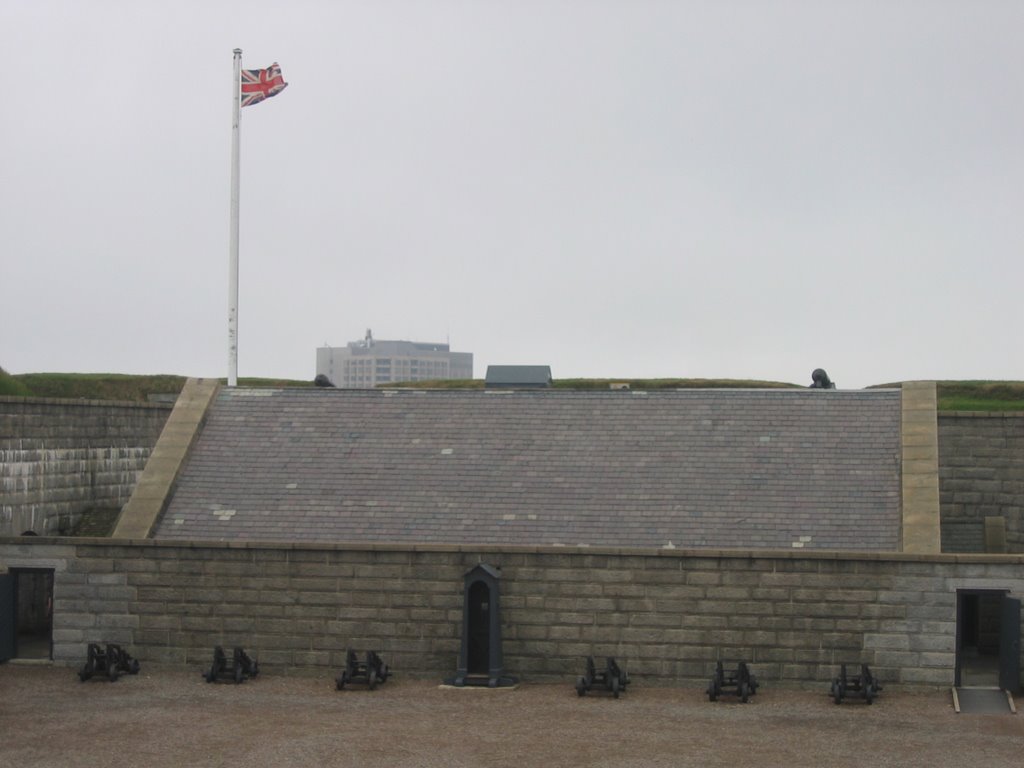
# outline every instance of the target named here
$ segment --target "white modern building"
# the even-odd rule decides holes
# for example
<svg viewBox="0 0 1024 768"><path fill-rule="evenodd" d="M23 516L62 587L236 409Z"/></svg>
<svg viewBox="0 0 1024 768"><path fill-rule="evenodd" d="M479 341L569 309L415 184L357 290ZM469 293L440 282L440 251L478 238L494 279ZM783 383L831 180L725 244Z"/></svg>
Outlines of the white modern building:
<svg viewBox="0 0 1024 768"><path fill-rule="evenodd" d="M448 343L429 343L398 340L377 340L373 338L371 330L367 329L364 340L349 343L344 347L321 347L317 349L316 374L325 376L338 388L372 388L380 384L445 379L473 379L473 353L451 352Z"/></svg>

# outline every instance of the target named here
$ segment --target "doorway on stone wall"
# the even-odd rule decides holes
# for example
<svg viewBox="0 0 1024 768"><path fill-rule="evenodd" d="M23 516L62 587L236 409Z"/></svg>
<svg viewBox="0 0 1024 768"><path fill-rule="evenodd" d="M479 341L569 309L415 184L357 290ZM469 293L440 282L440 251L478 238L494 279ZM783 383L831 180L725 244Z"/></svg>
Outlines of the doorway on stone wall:
<svg viewBox="0 0 1024 768"><path fill-rule="evenodd" d="M959 687L983 687L1002 688L1016 693L1020 686L1020 601L1009 596L1007 590L979 590L957 590L955 685Z"/></svg>
<svg viewBox="0 0 1024 768"><path fill-rule="evenodd" d="M28 660L52 660L52 639L53 569L18 568L0 575L0 661L9 659Z"/></svg>

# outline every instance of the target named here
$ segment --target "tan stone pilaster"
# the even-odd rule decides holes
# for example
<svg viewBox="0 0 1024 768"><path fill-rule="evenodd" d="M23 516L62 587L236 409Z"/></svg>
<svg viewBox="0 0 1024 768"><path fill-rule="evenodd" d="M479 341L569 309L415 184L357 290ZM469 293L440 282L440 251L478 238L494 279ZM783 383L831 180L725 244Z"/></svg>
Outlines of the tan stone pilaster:
<svg viewBox="0 0 1024 768"><path fill-rule="evenodd" d="M902 503L903 507L902 552L918 554L938 554L941 550L938 462L937 396L935 382L906 382L902 387L901 441L902 445Z"/></svg>
<svg viewBox="0 0 1024 768"><path fill-rule="evenodd" d="M189 379L179 396L130 499L122 511L112 535L116 538L147 538L170 500L173 488L187 456L198 435L205 415L220 385L216 379Z"/></svg>

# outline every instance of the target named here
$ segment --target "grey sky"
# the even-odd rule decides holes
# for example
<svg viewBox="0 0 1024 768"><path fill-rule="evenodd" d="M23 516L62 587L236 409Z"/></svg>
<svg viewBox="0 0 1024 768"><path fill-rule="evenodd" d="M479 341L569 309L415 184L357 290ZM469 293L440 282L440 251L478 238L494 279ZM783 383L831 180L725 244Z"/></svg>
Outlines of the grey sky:
<svg viewBox="0 0 1024 768"><path fill-rule="evenodd" d="M810 383L810 370L823 366L843 388L907 379L1024 378L1021 350L1024 215L1024 2L771 2L498 2L390 1L201 2L0 0L0 34L7 72L0 109L0 364L10 372L83 371L227 376L228 235L232 48L241 47L246 69L279 62L290 87L273 99L242 111L239 375L312 379L317 345L341 346L372 328L377 337L443 342L474 354L478 378L489 364L549 364L555 377L733 377Z"/></svg>

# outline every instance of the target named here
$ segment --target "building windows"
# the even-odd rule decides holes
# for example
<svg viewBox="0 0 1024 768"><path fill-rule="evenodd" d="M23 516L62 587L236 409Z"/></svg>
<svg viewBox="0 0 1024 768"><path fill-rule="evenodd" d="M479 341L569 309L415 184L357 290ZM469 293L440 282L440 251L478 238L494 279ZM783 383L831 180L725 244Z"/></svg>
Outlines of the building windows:
<svg viewBox="0 0 1024 768"><path fill-rule="evenodd" d="M378 384L456 378L472 378L472 353L451 353L447 344L430 344L402 341L374 340L369 332L364 340L350 343L344 348L321 347L317 351L317 374L341 370L340 386L355 388L373 387Z"/></svg>

